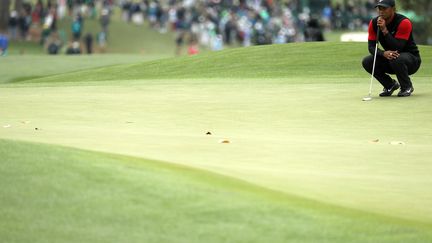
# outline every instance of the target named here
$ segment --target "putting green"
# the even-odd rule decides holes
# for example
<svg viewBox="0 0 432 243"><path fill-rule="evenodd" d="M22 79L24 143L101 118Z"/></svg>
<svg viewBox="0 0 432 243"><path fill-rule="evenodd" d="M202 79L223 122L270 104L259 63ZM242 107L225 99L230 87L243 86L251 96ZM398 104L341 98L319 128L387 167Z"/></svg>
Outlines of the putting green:
<svg viewBox="0 0 432 243"><path fill-rule="evenodd" d="M250 81L248 85L238 84L233 80L228 84L211 85L211 80L203 80L201 84L144 84L122 81L120 85L3 88L1 92L3 126L10 123L11 127L2 129L2 138L25 140L63 145L149 158L188 165L235 177L270 188L339 205L430 222L432 213L429 206L432 198L430 170L432 166L429 162L431 155L431 125L425 122L431 119L429 96L423 91L431 88L426 84L417 85L417 94L407 99L376 99L366 103L361 101L365 84L329 84L324 81L312 84L294 85L270 81ZM404 141L406 145L389 145L393 141ZM220 144L219 139L229 139L231 144ZM214 135L205 135L208 130Z"/></svg>
<svg viewBox="0 0 432 243"><path fill-rule="evenodd" d="M263 60L263 71L256 71L257 78L226 78L223 73L213 78L206 78L208 70L216 72L225 62L217 62L212 66L201 62L215 57L211 54L196 58L170 59L163 61L115 67L103 77L96 75L101 69L50 77L25 83L4 85L0 92L0 138L47 143L158 160L197 168L243 180L270 189L334 205L425 223L429 227L432 223L432 183L430 159L432 155L432 114L429 76L430 64L426 61L423 68L415 78L414 83L416 90L413 96L408 98L380 98L376 96L369 102L361 101L368 91L368 74L354 75L360 72L359 57L347 57L347 68L339 72L337 66L332 70L317 66L302 67L298 75L277 74L265 69L274 57L265 53L281 51L273 46L260 49L226 51L226 55L250 51ZM151 67L158 66L163 77L165 63L188 66L193 61L204 75L178 70L169 78L153 79ZM342 46L327 44L327 48L346 48L360 52L364 46ZM300 63L315 57L305 48L306 56L296 57ZM245 64L239 71L253 77L254 71ZM327 53L314 50L313 54L323 60ZM123 80L121 70L136 70L126 73ZM220 139L228 139L230 143L220 143ZM375 81L374 94L379 89ZM235 68L226 72L235 74Z"/></svg>

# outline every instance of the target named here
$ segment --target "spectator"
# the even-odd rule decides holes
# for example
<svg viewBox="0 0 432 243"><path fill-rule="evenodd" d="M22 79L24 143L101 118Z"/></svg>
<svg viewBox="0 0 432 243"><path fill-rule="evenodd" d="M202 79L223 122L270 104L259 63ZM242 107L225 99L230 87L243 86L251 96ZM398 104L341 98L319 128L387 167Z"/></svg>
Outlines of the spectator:
<svg viewBox="0 0 432 243"><path fill-rule="evenodd" d="M195 36L191 36L190 43L189 41L188 54L191 55L195 55L199 53L199 49L197 41Z"/></svg>
<svg viewBox="0 0 432 243"><path fill-rule="evenodd" d="M69 16L73 16L74 0L67 0L67 5L66 3L67 7L68 13Z"/></svg>
<svg viewBox="0 0 432 243"><path fill-rule="evenodd" d="M326 29L331 29L332 19L333 14L333 10L330 5L327 5L323 8L322 13L322 19L323 25L324 25Z"/></svg>
<svg viewBox="0 0 432 243"><path fill-rule="evenodd" d="M314 41L324 41L324 37L322 31L320 27L317 19L312 18L308 23L306 28L304 32L305 40L305 41L309 42Z"/></svg>
<svg viewBox="0 0 432 243"><path fill-rule="evenodd" d="M36 25L40 26L42 21L42 19L44 16L44 11L43 4L41 0L38 0L36 3L34 8L32 12L31 13L31 22Z"/></svg>
<svg viewBox="0 0 432 243"><path fill-rule="evenodd" d="M52 32L56 31L56 9L55 7L51 7L48 13L45 17L43 23L42 30L42 34L40 42L43 46L44 44L46 39Z"/></svg>
<svg viewBox="0 0 432 243"><path fill-rule="evenodd" d="M29 39L28 34L30 27L32 23L31 16L30 17L31 6L28 4L24 4L23 9L22 9L18 20L18 24L22 40L27 40Z"/></svg>
<svg viewBox="0 0 432 243"><path fill-rule="evenodd" d="M103 32L107 34L108 32L108 26L110 22L110 18L109 11L108 9L102 9L101 14L100 21L101 27Z"/></svg>
<svg viewBox="0 0 432 243"><path fill-rule="evenodd" d="M97 39L99 50L99 52L103 53L106 52L107 44L107 37L105 33L106 32L100 32L99 34L98 32Z"/></svg>
<svg viewBox="0 0 432 243"><path fill-rule="evenodd" d="M126 22L130 22L132 17L131 16L131 8L132 4L131 1L127 0L129 1L125 1L122 5L122 20Z"/></svg>
<svg viewBox="0 0 432 243"><path fill-rule="evenodd" d="M47 51L47 53L51 55L55 55L59 53L61 48L63 44L57 32L55 31L53 32L51 32L50 36L46 39L45 44L45 48Z"/></svg>
<svg viewBox="0 0 432 243"><path fill-rule="evenodd" d="M93 37L91 33L87 33L84 38L86 47L87 54L92 54L93 50Z"/></svg>
<svg viewBox="0 0 432 243"><path fill-rule="evenodd" d="M76 40L75 40L69 44L69 46L66 51L66 54L71 55L75 55L80 54L82 53L81 48L80 42Z"/></svg>
<svg viewBox="0 0 432 243"><path fill-rule="evenodd" d="M6 56L7 54L7 53L9 42L8 36L2 33L0 33L0 56Z"/></svg>
<svg viewBox="0 0 432 243"><path fill-rule="evenodd" d="M72 28L72 33L74 40L78 41L79 39L80 41L82 30L83 25L82 22L83 22L82 19L81 15L77 15L72 23L71 30Z"/></svg>
<svg viewBox="0 0 432 243"><path fill-rule="evenodd" d="M17 37L18 27L18 15L17 11L13 10L12 12L11 10L9 21L8 23L9 29L10 40L16 40L18 36Z"/></svg>

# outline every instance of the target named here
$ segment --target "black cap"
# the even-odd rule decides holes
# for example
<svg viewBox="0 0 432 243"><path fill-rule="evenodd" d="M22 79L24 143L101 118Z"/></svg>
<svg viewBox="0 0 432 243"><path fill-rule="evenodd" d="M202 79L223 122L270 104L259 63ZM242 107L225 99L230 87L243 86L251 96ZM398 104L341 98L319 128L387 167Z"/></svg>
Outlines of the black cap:
<svg viewBox="0 0 432 243"><path fill-rule="evenodd" d="M390 7L394 7L395 5L395 1L393 0L379 0L375 7L375 8L381 6L386 8Z"/></svg>

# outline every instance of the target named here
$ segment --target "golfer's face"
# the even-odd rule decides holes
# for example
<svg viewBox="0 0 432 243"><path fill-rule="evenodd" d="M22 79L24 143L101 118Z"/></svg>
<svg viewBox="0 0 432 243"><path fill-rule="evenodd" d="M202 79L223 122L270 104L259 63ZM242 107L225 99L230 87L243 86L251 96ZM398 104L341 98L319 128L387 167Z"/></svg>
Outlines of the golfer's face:
<svg viewBox="0 0 432 243"><path fill-rule="evenodd" d="M378 15L381 17L385 19L389 19L391 17L393 13L393 9L392 7L388 7L388 8L381 6L379 6L377 7Z"/></svg>

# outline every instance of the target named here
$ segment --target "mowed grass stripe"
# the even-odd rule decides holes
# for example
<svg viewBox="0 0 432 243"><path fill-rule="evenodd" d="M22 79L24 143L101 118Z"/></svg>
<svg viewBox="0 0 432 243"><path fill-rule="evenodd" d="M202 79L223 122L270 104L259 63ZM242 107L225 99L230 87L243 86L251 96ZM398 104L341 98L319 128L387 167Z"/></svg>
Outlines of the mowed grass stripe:
<svg viewBox="0 0 432 243"><path fill-rule="evenodd" d="M234 179L182 166L118 155L92 152L56 146L5 140L0 140L1 173L0 202L0 236L4 242L193 242L427 242L432 240L431 225L422 225L408 221L330 206L289 196L245 183Z"/></svg>

